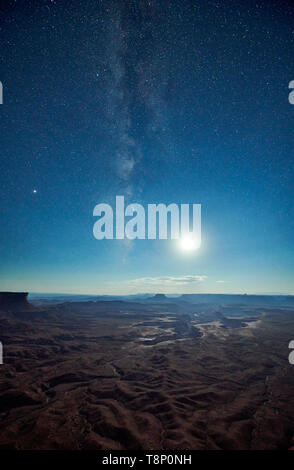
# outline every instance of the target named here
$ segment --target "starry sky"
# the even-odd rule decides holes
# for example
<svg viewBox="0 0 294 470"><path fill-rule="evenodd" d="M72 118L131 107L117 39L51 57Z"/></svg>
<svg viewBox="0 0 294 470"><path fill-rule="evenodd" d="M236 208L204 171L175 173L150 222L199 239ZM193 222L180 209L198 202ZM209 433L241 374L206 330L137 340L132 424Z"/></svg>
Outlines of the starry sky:
<svg viewBox="0 0 294 470"><path fill-rule="evenodd" d="M291 1L133 0L38 0L7 0L0 13L1 55L0 79L3 85L3 103L0 107L1 144L0 201L0 290L88 294L123 294L143 292L184 293L195 292L264 293L294 293L293 272L294 261L293 164L294 107L288 103L288 83L294 79L294 5ZM202 203L202 246L196 252L182 252L174 240L97 240L93 237L94 205L104 202L114 206L116 195L125 195L126 202L149 203Z"/></svg>

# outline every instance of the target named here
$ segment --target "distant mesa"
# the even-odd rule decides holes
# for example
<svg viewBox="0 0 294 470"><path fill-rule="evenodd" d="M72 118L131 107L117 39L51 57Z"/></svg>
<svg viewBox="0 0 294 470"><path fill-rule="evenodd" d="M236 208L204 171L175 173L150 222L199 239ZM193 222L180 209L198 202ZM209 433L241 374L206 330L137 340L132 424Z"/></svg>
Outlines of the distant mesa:
<svg viewBox="0 0 294 470"><path fill-rule="evenodd" d="M30 305L27 300L28 296L28 292L0 292L0 308L6 308L21 309L30 307Z"/></svg>
<svg viewBox="0 0 294 470"><path fill-rule="evenodd" d="M166 300L167 298L167 296L166 295L161 293L156 293L158 294L155 294L153 298L159 300Z"/></svg>
<svg viewBox="0 0 294 470"><path fill-rule="evenodd" d="M145 303L157 304L161 303L166 304L166 303L170 304L175 302L175 298L169 297L167 295L160 293L155 294L155 295L144 300Z"/></svg>
<svg viewBox="0 0 294 470"><path fill-rule="evenodd" d="M167 301L169 300L167 296L166 295L161 293L159 293L155 294L152 298L151 296L150 300L155 301L161 302L163 301Z"/></svg>

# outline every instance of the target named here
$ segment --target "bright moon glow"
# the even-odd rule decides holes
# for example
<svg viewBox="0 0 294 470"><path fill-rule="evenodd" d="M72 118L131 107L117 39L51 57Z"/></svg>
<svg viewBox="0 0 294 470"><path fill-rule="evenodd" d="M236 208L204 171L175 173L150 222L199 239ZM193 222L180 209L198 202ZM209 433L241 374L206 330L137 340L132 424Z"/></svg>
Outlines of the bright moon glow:
<svg viewBox="0 0 294 470"><path fill-rule="evenodd" d="M33 193L36 194L37 192L37 190L35 189L33 189Z"/></svg>
<svg viewBox="0 0 294 470"><path fill-rule="evenodd" d="M180 242L180 246L182 250L189 251L195 250L199 248L201 244L201 241L197 238L196 238L191 235L186 235L182 237L181 237L179 241Z"/></svg>

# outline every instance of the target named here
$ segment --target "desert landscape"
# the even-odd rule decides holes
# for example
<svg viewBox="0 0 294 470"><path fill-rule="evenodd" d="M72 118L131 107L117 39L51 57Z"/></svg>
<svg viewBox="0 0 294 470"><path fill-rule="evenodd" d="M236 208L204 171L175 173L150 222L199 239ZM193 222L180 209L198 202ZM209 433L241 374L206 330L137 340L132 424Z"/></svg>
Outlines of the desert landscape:
<svg viewBox="0 0 294 470"><path fill-rule="evenodd" d="M161 294L144 298L77 301L34 299L28 302L26 294L1 293L0 297L1 341L3 345L3 363L0 367L0 449L186 450L287 449L293 447L294 423L294 368L288 362L290 340L294 338L294 313L293 298L263 298L255 296L181 296L172 299Z"/></svg>

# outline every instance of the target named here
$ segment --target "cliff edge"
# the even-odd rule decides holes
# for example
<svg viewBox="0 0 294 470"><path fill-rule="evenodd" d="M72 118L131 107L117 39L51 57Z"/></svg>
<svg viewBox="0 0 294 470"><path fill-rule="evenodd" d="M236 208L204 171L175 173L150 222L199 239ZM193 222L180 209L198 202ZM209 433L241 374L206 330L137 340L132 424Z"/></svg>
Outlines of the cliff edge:
<svg viewBox="0 0 294 470"><path fill-rule="evenodd" d="M28 294L27 292L0 292L0 309L3 308L10 308L17 309L21 308L21 309L30 307L30 305L27 300Z"/></svg>

